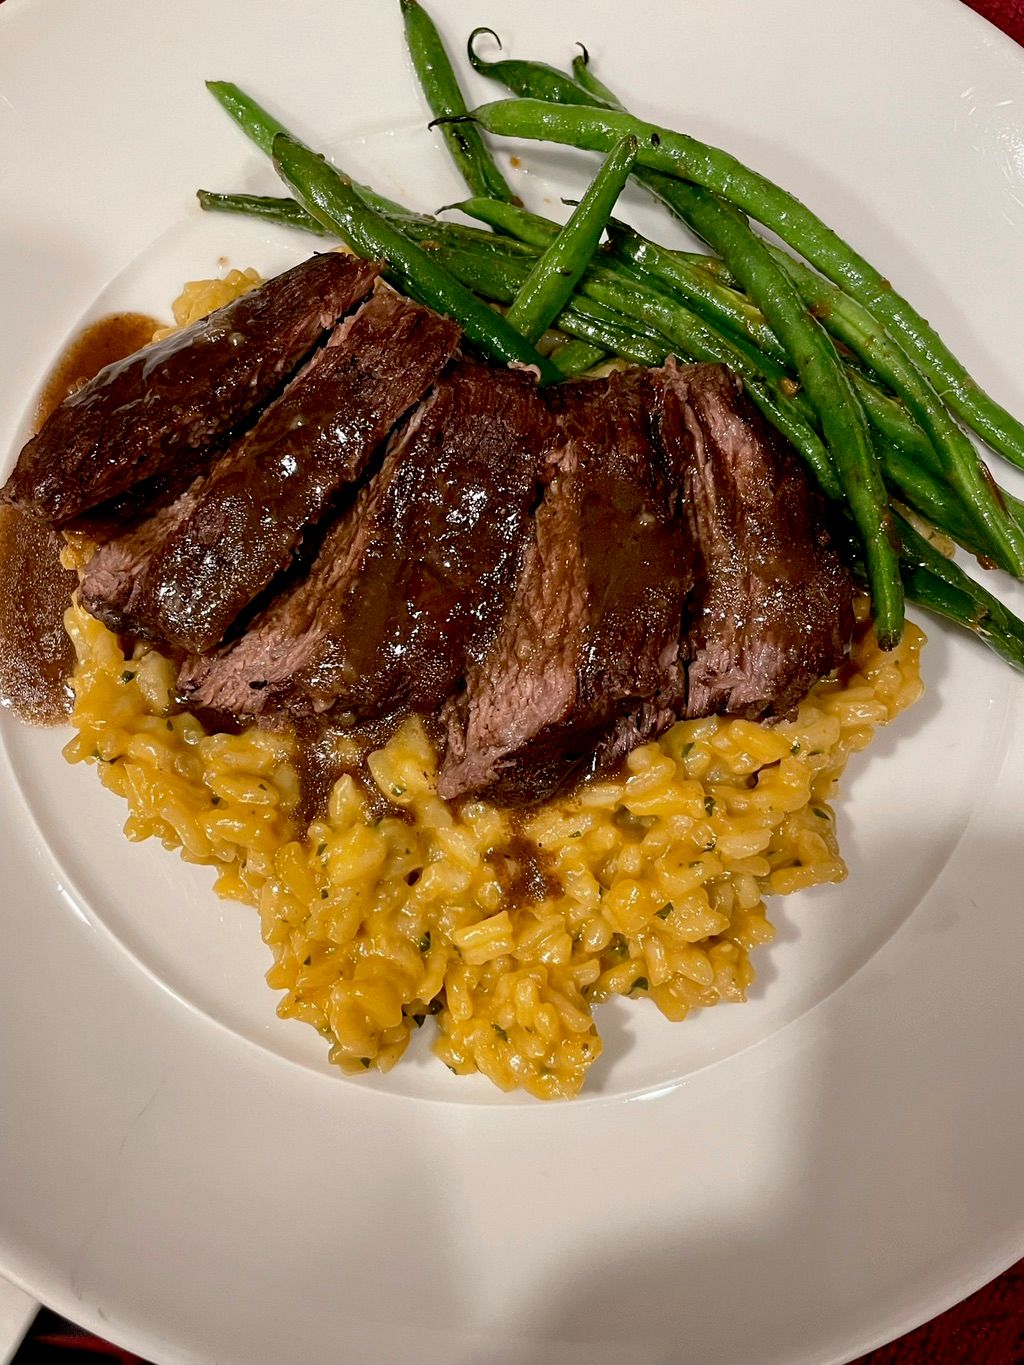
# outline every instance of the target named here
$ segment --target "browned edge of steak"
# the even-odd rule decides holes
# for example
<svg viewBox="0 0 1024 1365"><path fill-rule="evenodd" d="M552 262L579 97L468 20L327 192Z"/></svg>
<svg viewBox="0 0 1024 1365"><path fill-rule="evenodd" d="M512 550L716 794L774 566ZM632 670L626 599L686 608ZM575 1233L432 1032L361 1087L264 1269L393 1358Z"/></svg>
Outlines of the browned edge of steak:
<svg viewBox="0 0 1024 1365"><path fill-rule="evenodd" d="M692 545L677 521L678 475L663 459L655 437L661 389L649 373L635 370L566 386L557 397L561 435L553 451L551 476L506 619L486 658L468 672L465 692L447 707L448 745L439 780L439 793L448 798L482 790L499 799L540 800L584 768L620 717L631 715L634 727L647 724L647 712L672 714L682 701L685 681L679 660L680 618L692 580Z"/></svg>
<svg viewBox="0 0 1024 1365"><path fill-rule="evenodd" d="M101 370L90 382L64 401L23 449L0 497L61 526L88 510L163 472L191 453L211 447L269 400L335 322L369 292L379 267L337 252L313 257L213 313L208 318Z"/></svg>
<svg viewBox="0 0 1024 1365"><path fill-rule="evenodd" d="M845 656L853 626L853 582L828 540L821 496L810 485L797 456L763 420L743 394L741 384L724 366L681 366L670 360L665 367L664 442L685 467L683 511L698 552L697 581L686 615L684 650L687 656L687 717L718 713L754 718L789 713L817 679L829 673Z"/></svg>
<svg viewBox="0 0 1024 1365"><path fill-rule="evenodd" d="M80 591L82 604L114 629L169 643L185 652L202 653L219 643L237 616L287 567L306 530L319 524L345 486L358 481L393 426L434 381L457 347L460 334L458 325L378 284L372 297L344 321L257 422L180 501L173 514L99 550L86 569Z"/></svg>
<svg viewBox="0 0 1024 1365"><path fill-rule="evenodd" d="M389 448L381 468L328 535L308 577L258 618L247 634L213 660L189 662L181 680L203 703L256 713L278 704L324 711L335 704L374 716L397 705L424 712L438 707L495 628L516 570L535 492L539 462L549 427L548 410L536 392L533 374L520 370L499 370L464 358L446 375Z"/></svg>

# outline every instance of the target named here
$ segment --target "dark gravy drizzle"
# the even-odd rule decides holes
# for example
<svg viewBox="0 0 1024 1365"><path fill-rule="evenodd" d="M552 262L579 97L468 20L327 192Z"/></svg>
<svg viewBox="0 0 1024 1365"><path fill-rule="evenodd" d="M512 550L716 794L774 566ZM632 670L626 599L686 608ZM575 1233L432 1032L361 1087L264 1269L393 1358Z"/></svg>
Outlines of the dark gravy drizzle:
<svg viewBox="0 0 1024 1365"><path fill-rule="evenodd" d="M28 723L60 724L70 712L71 693L68 681L74 664L74 653L62 619L77 583L77 574L62 567L58 559L65 539L37 518L11 507L0 506L0 701ZM402 717L395 715L369 724L345 725L331 717L300 719L296 724L298 747L295 760L301 793L293 818L299 830L325 815L333 785L344 773L352 773L370 798L369 818L411 818L407 811L379 794L366 769L366 757L387 742ZM128 356L150 342L159 322L140 313L120 313L100 320L84 330L57 361L38 404L31 427L34 434L57 406L107 365ZM532 904L562 892L549 856L525 838L515 812L510 840L486 855L509 905ZM195 714L208 731L242 732L248 723L225 713L196 710ZM339 757L337 740L349 740L350 757ZM351 757L352 740L358 744L358 758Z"/></svg>
<svg viewBox="0 0 1024 1365"><path fill-rule="evenodd" d="M509 842L490 851L485 859L494 871L508 906L517 906L538 902L560 895L563 889L554 872L554 860L549 853L529 841L521 831L513 812L513 832Z"/></svg>
<svg viewBox="0 0 1024 1365"><path fill-rule="evenodd" d="M341 775L350 774L358 780L369 802L367 814L372 821L387 817L410 820L411 816L405 809L389 801L380 793L369 774L366 762L368 755L385 744L399 724L400 716L385 717L375 721L346 725L336 718L328 715L321 717L297 717L293 721L298 743L294 764L298 772L300 795L294 817L301 828L306 828L313 820L325 817L332 788ZM341 757L338 752L338 740L346 740L350 752L353 742L358 746L358 757Z"/></svg>
<svg viewBox="0 0 1024 1365"><path fill-rule="evenodd" d="M58 561L63 538L37 518L12 507L0 506L0 642L0 702L25 721L46 726L64 721L70 709L71 696L68 680L74 661L74 651L63 626L63 616L77 583L77 574L64 569Z"/></svg>
<svg viewBox="0 0 1024 1365"><path fill-rule="evenodd" d="M295 721L298 747L294 762L299 775L300 799L293 816L299 828L306 829L312 821L325 816L333 784L346 772L356 779L369 801L367 814L371 821L387 817L411 821L411 814L379 792L367 769L366 757L386 743L402 719L401 713L373 721L346 726L328 716L299 718ZM484 855L502 889L504 902L509 908L534 903L562 894L562 887L555 874L553 858L530 841L523 832L524 816L519 810L510 811L510 838ZM439 740L436 723L430 717L423 718L433 741ZM345 759L338 756L337 741L345 738L351 756ZM351 754L353 740L358 747L358 757Z"/></svg>
<svg viewBox="0 0 1024 1365"><path fill-rule="evenodd" d="M76 574L63 568L58 561L64 539L38 519L9 506L0 507L0 684L0 703L31 724L58 724L67 717L72 699L68 683L75 654L63 627L63 616L77 582ZM148 344L158 323L142 314L124 313L102 319L84 330L65 351L51 373L34 415L31 431L36 432L56 406L104 367Z"/></svg>

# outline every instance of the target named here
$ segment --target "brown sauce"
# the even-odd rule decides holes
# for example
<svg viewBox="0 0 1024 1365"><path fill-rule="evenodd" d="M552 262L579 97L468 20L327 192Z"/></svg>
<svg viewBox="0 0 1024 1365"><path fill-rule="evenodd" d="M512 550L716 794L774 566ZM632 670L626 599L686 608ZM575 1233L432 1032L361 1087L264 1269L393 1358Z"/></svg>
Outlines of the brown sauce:
<svg viewBox="0 0 1024 1365"><path fill-rule="evenodd" d="M149 343L160 324L149 316L137 313L120 313L103 318L85 328L69 345L52 370L36 408L32 429L36 433L51 413L67 398L106 366L126 357Z"/></svg>
<svg viewBox="0 0 1024 1365"><path fill-rule="evenodd" d="M38 724L59 724L69 711L71 697L68 680L74 661L73 648L63 628L63 617L78 578L58 563L63 538L38 519L6 505L0 509L0 700L24 720ZM158 323L142 314L126 313L105 318L85 329L70 345L52 371L36 409L32 429L35 433L58 405L105 366L148 344Z"/></svg>
<svg viewBox="0 0 1024 1365"><path fill-rule="evenodd" d="M77 583L77 574L64 569L58 561L63 538L37 518L10 506L0 507L0 665L0 702L26 721L37 724L57 724L66 718L70 708L71 694L67 681L74 663L74 651L63 626L63 616Z"/></svg>
<svg viewBox="0 0 1024 1365"><path fill-rule="evenodd" d="M367 817L373 821L385 817L412 820L408 810L389 801L377 788L367 768L367 757L386 743L402 717L398 714L378 720L346 725L330 716L300 718L294 723L298 742L294 762L299 778L300 798L293 817L300 829L306 829L312 821L325 817L333 784L344 774L353 775L368 797ZM491 850L486 857L502 889L504 901L509 908L535 903L561 894L563 889L555 874L553 858L530 841L523 832L521 812L511 811L511 835L508 841ZM437 741L436 722L424 716L428 731ZM344 739L345 757L339 755L338 740Z"/></svg>
<svg viewBox="0 0 1024 1365"><path fill-rule="evenodd" d="M399 717L391 717L355 726L342 724L337 718L327 715L320 717L301 717L295 723L298 744L294 763L298 773L300 795L294 818L302 828L325 815L333 786L342 775L351 774L361 783L369 799L368 815L372 820L386 816L411 819L405 809L390 802L379 792L370 775L366 763L368 755L385 744L396 726ZM347 756L339 755L339 742L344 739Z"/></svg>
<svg viewBox="0 0 1024 1365"><path fill-rule="evenodd" d="M510 841L488 853L487 861L494 871L502 890L505 901L511 907L538 902L561 894L563 889L555 874L552 856L528 840L517 827L517 822L513 819L513 832Z"/></svg>

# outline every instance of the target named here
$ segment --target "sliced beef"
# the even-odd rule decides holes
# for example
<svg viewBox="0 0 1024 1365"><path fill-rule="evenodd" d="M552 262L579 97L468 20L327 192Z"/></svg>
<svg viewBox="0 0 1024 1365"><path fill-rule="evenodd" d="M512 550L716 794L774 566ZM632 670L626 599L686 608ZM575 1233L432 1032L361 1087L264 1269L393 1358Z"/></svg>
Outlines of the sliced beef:
<svg viewBox="0 0 1024 1365"><path fill-rule="evenodd" d="M721 365L679 366L672 359L665 365L662 437L666 450L684 471L683 513L698 554L697 584L686 615L685 644L688 685L685 714L690 717L720 713L754 718L789 713L817 679L830 672L844 657L852 629L852 581L828 541L821 499L809 486L798 459L744 398L740 383Z"/></svg>
<svg viewBox="0 0 1024 1365"><path fill-rule="evenodd" d="M438 791L448 798L482 790L502 799L541 800L592 761L595 749L609 742L617 720L637 737L674 716L684 700L685 681L679 658L681 616L693 579L693 544L677 522L678 474L652 437L660 409L661 387L648 372L636 370L567 386L558 395L561 436L555 448L548 486L537 513L510 609L486 656L468 671L465 691L446 708L448 743Z"/></svg>
<svg viewBox="0 0 1024 1365"><path fill-rule="evenodd" d="M207 469L214 452L209 448L201 452L190 452L159 475L136 484L126 491L73 517L62 526L62 531L83 536L100 547L115 539L126 535L176 501Z"/></svg>
<svg viewBox="0 0 1024 1365"><path fill-rule="evenodd" d="M472 659L479 658L501 619L525 540L551 418L529 374L463 360L444 377L386 453L383 465L327 537L308 577L259 616L244 637L213 660L196 660L183 671L181 683L201 704L246 713L282 704L323 711L334 705L372 716L398 705L425 712L438 708Z"/></svg>
<svg viewBox="0 0 1024 1365"><path fill-rule="evenodd" d="M88 565L79 593L83 606L113 629L166 642L185 651L199 653L216 646L238 615L288 566L306 528L319 523L344 486L361 477L371 457L403 414L423 395L455 351L460 336L458 325L380 285L373 297L339 327L253 427L170 509L160 511L152 523L104 546Z"/></svg>
<svg viewBox="0 0 1024 1365"><path fill-rule="evenodd" d="M338 319L368 294L378 268L338 252L314 257L219 310L204 321L109 366L59 406L24 448L0 497L62 526L81 513L163 472L195 452L211 447L269 400Z"/></svg>

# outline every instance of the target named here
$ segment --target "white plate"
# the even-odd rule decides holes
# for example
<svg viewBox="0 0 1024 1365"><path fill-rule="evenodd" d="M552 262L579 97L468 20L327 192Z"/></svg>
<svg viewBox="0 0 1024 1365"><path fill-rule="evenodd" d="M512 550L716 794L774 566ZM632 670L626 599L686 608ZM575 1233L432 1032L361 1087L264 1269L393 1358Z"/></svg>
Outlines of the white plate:
<svg viewBox="0 0 1024 1365"><path fill-rule="evenodd" d="M157 1361L574 1361L819 1362L844 1360L940 1311L1024 1253L1024 1101L1017 1075L1024 1016L1024 683L982 650L936 627L925 659L929 698L851 766L839 814L849 882L772 906L782 941L757 959L761 979L751 1002L670 1027L637 1005L605 1011L609 1047L582 1102L548 1107L507 1099L418 1055L383 1079L352 1082L329 1070L314 1032L276 1020L254 916L213 899L207 873L120 838L121 809L87 771L62 765L59 733L0 726L3 951L0 955L0 1269L53 1306ZM237 79L357 174L425 209L459 196L459 183L431 137L403 48L397 4L180 0L173 6L9 0L0 11L0 136L6 160L0 219L0 453L14 450L46 366L82 319L121 307L163 312L183 279L215 271L220 257L270 273L306 251L300 237L193 209L194 186L274 192L273 174L208 98L204 77ZM1024 67L1019 50L952 0L692 4L491 0L476 8L432 0L454 47L477 22L497 27L511 52L565 63L577 38L638 109L727 146L798 193L889 272L997 396L1024 412L1019 332L1024 224ZM587 160L528 145L523 193L537 205L582 182ZM634 219L654 229L661 220L631 198ZM496 88L474 79L472 97L494 98Z"/></svg>

